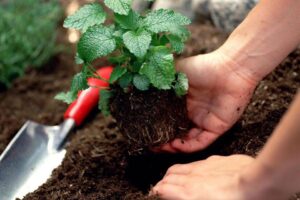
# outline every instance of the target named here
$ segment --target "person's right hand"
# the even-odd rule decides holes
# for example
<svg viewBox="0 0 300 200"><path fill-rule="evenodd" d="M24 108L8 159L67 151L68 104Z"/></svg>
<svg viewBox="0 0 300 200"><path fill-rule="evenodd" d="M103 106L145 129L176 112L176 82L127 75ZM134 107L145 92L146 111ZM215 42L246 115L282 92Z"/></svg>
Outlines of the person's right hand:
<svg viewBox="0 0 300 200"><path fill-rule="evenodd" d="M245 70L236 70L242 68L236 62L218 51L212 53L188 58L182 60L177 63L177 70L185 73L189 80L189 90L187 98L187 106L189 118L190 118L196 126L190 130L184 138L175 140L155 149L155 151L182 152L188 153L204 149L231 127L232 127L239 118L247 105L258 82L259 81L243 72Z"/></svg>

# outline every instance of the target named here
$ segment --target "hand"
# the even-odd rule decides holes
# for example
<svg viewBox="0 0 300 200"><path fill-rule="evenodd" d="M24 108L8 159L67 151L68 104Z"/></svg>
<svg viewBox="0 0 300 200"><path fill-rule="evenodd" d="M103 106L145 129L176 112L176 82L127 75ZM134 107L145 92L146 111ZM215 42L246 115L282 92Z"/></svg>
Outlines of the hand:
<svg viewBox="0 0 300 200"><path fill-rule="evenodd" d="M237 71L237 64L221 53L216 51L212 53L193 57L182 60L177 63L178 70L183 72L188 76L189 82L189 92L187 98L187 106L189 118L194 122L195 127L190 130L184 138L175 140L160 147L154 149L154 151L183 152L188 153L204 149L231 127L239 118L247 105L258 82L259 81L244 73L243 70Z"/></svg>
<svg viewBox="0 0 300 200"><path fill-rule="evenodd" d="M254 159L248 156L241 155L228 156L230 157L213 156L205 160L183 165L175 165L169 168L165 176L152 190L150 194L152 195L157 194L160 198L168 200L230 200L243 200L247 196L245 192L250 187L244 188L242 185L240 179L240 175L244 169L245 169L251 165Z"/></svg>

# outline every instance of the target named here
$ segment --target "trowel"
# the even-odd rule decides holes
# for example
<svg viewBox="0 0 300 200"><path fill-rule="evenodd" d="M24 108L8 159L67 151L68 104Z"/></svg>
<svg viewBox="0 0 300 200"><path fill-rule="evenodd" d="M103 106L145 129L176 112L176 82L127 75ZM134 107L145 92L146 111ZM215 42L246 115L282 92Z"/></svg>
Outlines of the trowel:
<svg viewBox="0 0 300 200"><path fill-rule="evenodd" d="M98 75L103 78L103 80L92 78L88 79L89 88L79 93L78 97L68 108L64 115L64 122L57 126L47 126L31 121L26 122L9 144L0 157L0 200L14 200L17 198L22 198L27 194L34 191L48 179L51 175L52 171L60 165L66 153L65 146L67 142L67 139L74 127L81 125L83 121L94 107L98 104L99 96L99 91L101 88L108 87L108 82L104 80L108 80L113 69L112 67L104 67L97 71Z"/></svg>

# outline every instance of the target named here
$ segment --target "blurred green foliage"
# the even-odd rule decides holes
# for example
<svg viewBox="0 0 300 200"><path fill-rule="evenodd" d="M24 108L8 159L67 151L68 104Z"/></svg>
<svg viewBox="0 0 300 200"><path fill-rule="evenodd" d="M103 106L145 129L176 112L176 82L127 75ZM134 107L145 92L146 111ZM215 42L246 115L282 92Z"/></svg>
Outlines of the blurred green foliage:
<svg viewBox="0 0 300 200"><path fill-rule="evenodd" d="M39 67L45 63L56 51L55 40L56 42L56 30L58 22L61 19L62 15L60 4L55 0L6 0L0 2L0 83L4 84L8 88L12 80L17 77L22 76L27 67Z"/></svg>

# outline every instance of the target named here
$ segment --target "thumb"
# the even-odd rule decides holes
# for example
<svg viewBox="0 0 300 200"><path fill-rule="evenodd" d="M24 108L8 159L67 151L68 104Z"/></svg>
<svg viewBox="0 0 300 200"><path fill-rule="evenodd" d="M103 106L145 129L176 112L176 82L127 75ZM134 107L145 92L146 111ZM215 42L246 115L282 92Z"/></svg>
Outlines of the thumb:
<svg viewBox="0 0 300 200"><path fill-rule="evenodd" d="M189 68L195 65L196 65L198 58L198 56L192 56L194 57L190 57L182 59L177 60L175 64L176 71L181 72L186 72L187 68Z"/></svg>

